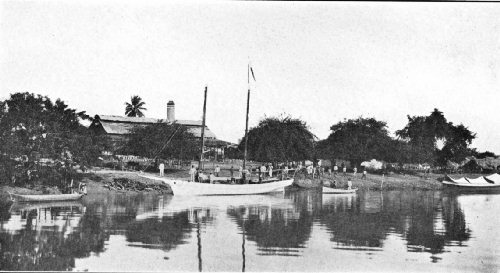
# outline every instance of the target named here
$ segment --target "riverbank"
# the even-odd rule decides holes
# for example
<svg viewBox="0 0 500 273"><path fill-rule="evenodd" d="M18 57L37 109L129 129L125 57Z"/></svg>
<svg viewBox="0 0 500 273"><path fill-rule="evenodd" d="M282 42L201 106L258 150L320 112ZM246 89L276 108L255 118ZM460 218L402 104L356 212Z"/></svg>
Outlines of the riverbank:
<svg viewBox="0 0 500 273"><path fill-rule="evenodd" d="M341 188L346 188L348 178L350 178L352 182L352 187L362 190L373 190L377 191L384 190L390 191L391 190L439 190L443 188L442 184L438 179L445 176L441 174L429 174L425 177L419 176L396 174L392 174L388 176L385 176L373 174L367 174L366 179L362 179L362 174L358 174L355 176L352 174L346 174L346 176L341 175L333 176L325 175L320 178L311 179L309 178L304 179L296 178L295 183L298 187L307 188L314 188L321 187L322 183L327 187L331 182L336 181L336 187Z"/></svg>
<svg viewBox="0 0 500 273"><path fill-rule="evenodd" d="M170 189L166 190L162 190L161 193L166 194L171 194L172 192L169 186L159 181L154 180L139 176L137 172L122 171L110 170L99 170L85 175L81 182L86 183L87 185L87 190L88 194L99 193L111 191L122 192L133 192L133 190L122 189L122 190L111 189L106 187L107 184L111 183L117 179L125 179L131 181L136 181L136 182L150 186L150 188L157 188L154 186L166 186Z"/></svg>
<svg viewBox="0 0 500 273"><path fill-rule="evenodd" d="M160 185L169 187L161 182L138 176L138 172L121 171L101 169L102 170L93 171L88 173L82 174L82 178L79 182L87 183L87 193L90 194L108 192L112 190L119 192L131 192L133 191L121 190L117 190L106 188L105 185L117 179L127 179L131 181L136 181L150 186L150 188L158 188L154 186ZM32 195L49 194L59 194L62 192L56 187L39 186L28 186L24 187L10 186L4 186L0 187L0 204L6 203L10 200L9 193ZM166 190L162 190L161 193L172 193L171 189ZM182 171L177 175L183 177ZM172 176L172 178L177 177L177 176Z"/></svg>
<svg viewBox="0 0 500 273"><path fill-rule="evenodd" d="M429 174L425 177L412 175L392 174L385 176L374 174L367 174L367 179L361 179L362 174L355 175L351 174L332 176L325 175L320 178L311 179L295 177L295 188L319 188L322 184L328 185L335 180L338 188L347 188L347 178L352 179L352 187L362 190L380 191L403 190L441 190L443 187L439 179L443 178L444 174ZM110 191L125 192L134 192L130 190L119 190L106 188L105 185L117 179L125 179L149 185L154 188L160 184L165 185L158 181L138 176L138 172L128 171L122 171L106 169L93 169L91 172L83 174L82 182L87 184L87 190L88 194L108 192ZM22 187L2 186L0 189L0 202L5 202L10 200L8 192L20 194L56 194L61 193L57 188L53 187L40 186L32 187ZM185 169L177 170L166 170L165 177L173 179L189 180L189 170ZM454 178L465 176L472 178L480 176L480 174L465 174L463 175L453 175ZM220 176L230 176L229 170L222 170ZM172 193L171 189L158 193Z"/></svg>

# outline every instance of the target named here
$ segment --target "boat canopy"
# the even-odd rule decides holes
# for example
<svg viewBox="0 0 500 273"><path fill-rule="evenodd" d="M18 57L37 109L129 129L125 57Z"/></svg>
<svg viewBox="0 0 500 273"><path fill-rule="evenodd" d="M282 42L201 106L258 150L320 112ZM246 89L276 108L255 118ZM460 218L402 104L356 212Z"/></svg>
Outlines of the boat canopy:
<svg viewBox="0 0 500 273"><path fill-rule="evenodd" d="M474 184L488 184L488 180L487 182L483 176L473 179L471 178L465 178L469 183Z"/></svg>
<svg viewBox="0 0 500 273"><path fill-rule="evenodd" d="M497 173L487 176L484 177L488 182L496 184L500 184L500 175Z"/></svg>
<svg viewBox="0 0 500 273"><path fill-rule="evenodd" d="M454 179L451 177L447 175L445 176L445 180L456 183L470 183L467 179L463 177L458 179Z"/></svg>

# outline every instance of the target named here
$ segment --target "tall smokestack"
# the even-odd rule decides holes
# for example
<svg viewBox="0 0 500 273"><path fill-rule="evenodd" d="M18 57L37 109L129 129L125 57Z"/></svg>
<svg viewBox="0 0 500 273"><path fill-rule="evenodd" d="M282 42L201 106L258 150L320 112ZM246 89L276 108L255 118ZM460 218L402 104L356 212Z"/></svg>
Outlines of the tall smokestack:
<svg viewBox="0 0 500 273"><path fill-rule="evenodd" d="M173 101L172 100L167 103L167 121L170 122L174 122L175 120L175 105Z"/></svg>

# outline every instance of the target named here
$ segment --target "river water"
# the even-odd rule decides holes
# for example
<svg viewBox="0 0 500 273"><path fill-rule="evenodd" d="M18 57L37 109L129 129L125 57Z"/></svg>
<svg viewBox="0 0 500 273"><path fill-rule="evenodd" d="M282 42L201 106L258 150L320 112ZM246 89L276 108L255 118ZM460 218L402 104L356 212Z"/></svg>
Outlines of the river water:
<svg viewBox="0 0 500 273"><path fill-rule="evenodd" d="M33 205L15 205L0 210L0 270L145 271L371 271L498 272L500 268L500 194L458 194L428 191L404 192L361 192L356 195L324 195L316 191L288 191L284 193L269 195L237 196L187 197L113 193L87 196L80 202Z"/></svg>

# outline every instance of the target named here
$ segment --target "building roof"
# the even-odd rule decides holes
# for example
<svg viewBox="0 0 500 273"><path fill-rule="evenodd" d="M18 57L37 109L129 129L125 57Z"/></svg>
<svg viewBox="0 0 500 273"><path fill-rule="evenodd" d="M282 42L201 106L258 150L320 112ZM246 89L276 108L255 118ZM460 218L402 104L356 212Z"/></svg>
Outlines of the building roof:
<svg viewBox="0 0 500 273"><path fill-rule="evenodd" d="M131 133L132 129L142 125L143 126L150 124L161 122L167 122L166 120L153 118L133 117L128 117L109 115L95 115L95 122L101 123L102 127L107 134L125 135ZM196 137L201 138L201 131L202 121L188 120L176 120L175 123L183 125L187 127L188 131ZM216 135L205 125L205 138L210 139L216 139ZM97 124L93 125L96 126Z"/></svg>

